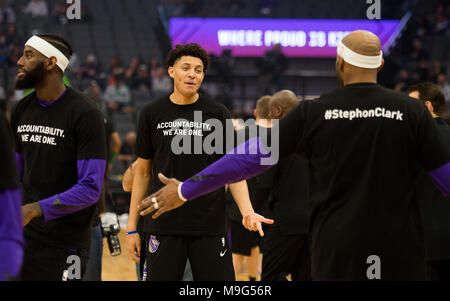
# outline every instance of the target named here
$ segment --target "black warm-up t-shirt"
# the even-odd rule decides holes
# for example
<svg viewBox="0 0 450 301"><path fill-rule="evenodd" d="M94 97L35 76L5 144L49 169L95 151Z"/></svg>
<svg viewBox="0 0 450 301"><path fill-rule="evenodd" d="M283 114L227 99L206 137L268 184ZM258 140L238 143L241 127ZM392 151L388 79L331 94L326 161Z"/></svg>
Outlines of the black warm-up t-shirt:
<svg viewBox="0 0 450 301"><path fill-rule="evenodd" d="M102 114L98 109L93 101L83 94L67 86L67 90L61 98L47 106L43 107L39 103L35 92L22 99L13 109L11 118L15 141L15 151L23 156L24 160L23 191L23 205L45 199L68 190L78 182L77 160L100 159L106 160L106 148L104 122ZM73 248L85 248L90 245L91 237L92 220L96 204L75 213L47 221L42 218L34 218L24 229L25 239L29 238L51 246Z"/></svg>
<svg viewBox="0 0 450 301"><path fill-rule="evenodd" d="M370 255L377 255L380 260L381 279L420 280L426 278L426 270L423 229L416 192L416 181L420 166L427 170L436 169L450 161L450 156L429 113L421 103L406 96L374 84L361 83L349 85L325 94L315 100L302 102L280 121L280 156L283 157L295 151L310 161L311 196L312 208L310 218L312 269L312 278L320 280L368 280L367 272L373 261L367 262Z"/></svg>
<svg viewBox="0 0 450 301"><path fill-rule="evenodd" d="M228 127L228 133L233 140L234 132L229 111L221 104L205 95L201 94L196 102L188 105L178 105L171 102L168 95L160 98L145 107L140 114L136 145L136 155L142 159L152 159L152 177L150 185L150 195L164 186L157 177L158 173L183 181L200 171L220 158L226 150L226 143L219 144L225 138ZM174 210L167 212L156 219L152 219L152 213L140 218L139 228L147 233L169 235L223 235L227 232L225 224L226 218L225 212L224 187L205 195ZM200 146L204 144L216 147L219 151L209 154ZM173 149L172 145L185 147L186 151L180 152ZM214 119L221 124L217 125L209 119Z"/></svg>

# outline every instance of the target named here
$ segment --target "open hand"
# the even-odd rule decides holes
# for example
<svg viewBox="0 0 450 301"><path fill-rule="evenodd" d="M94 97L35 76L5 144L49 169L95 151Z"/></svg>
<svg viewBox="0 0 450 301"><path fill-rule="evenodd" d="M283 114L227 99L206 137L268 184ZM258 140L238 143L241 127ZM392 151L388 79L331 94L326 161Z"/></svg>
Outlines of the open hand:
<svg viewBox="0 0 450 301"><path fill-rule="evenodd" d="M185 202L179 198L178 191L178 186L181 182L174 178L170 178L165 177L161 172L157 175L159 179L165 186L153 194L148 197L144 199L138 207L141 216L146 215L156 210L152 217L154 219L158 218L160 215L166 212L177 208L183 205Z"/></svg>
<svg viewBox="0 0 450 301"><path fill-rule="evenodd" d="M263 237L264 233L262 229L262 223L270 224L274 224L274 220L270 219L268 219L256 213L249 213L244 216L242 222L243 226L247 229L251 231L258 231L261 237Z"/></svg>

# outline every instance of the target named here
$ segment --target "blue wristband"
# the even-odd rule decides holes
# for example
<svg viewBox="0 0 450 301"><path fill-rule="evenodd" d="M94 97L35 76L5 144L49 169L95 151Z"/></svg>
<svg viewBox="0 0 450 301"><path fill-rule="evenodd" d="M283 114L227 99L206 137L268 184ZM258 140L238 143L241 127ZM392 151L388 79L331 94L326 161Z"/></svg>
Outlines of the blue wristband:
<svg viewBox="0 0 450 301"><path fill-rule="evenodd" d="M126 232L127 235L134 234L134 233L138 233L138 231L129 231L131 232Z"/></svg>

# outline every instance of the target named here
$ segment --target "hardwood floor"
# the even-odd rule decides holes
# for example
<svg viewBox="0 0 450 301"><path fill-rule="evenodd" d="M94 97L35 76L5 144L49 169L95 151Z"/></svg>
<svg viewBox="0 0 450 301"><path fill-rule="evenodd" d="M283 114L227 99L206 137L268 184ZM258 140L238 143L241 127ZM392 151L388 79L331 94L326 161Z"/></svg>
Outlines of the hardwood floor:
<svg viewBox="0 0 450 301"><path fill-rule="evenodd" d="M137 281L137 278L135 264L130 258L125 248L125 243L126 235L123 229L119 234L119 239L121 246L122 255L115 256L111 256L107 243L106 238L103 239L103 248L102 271L102 281Z"/></svg>

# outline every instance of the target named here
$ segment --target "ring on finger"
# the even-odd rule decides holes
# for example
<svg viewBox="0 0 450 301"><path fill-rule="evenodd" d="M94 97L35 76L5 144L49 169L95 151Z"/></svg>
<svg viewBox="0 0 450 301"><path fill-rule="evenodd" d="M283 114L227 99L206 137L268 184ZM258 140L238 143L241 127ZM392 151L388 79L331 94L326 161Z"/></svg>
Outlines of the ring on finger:
<svg viewBox="0 0 450 301"><path fill-rule="evenodd" d="M152 197L151 202L152 202L155 209L158 209L159 207L159 205L158 205L156 197Z"/></svg>

